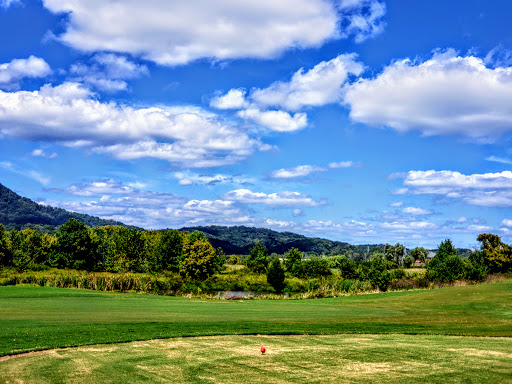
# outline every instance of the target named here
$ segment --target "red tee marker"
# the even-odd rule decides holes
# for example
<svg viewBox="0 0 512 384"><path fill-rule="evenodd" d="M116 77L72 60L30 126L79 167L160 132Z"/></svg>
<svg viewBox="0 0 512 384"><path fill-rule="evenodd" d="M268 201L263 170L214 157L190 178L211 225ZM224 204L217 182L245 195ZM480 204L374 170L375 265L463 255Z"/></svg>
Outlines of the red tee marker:
<svg viewBox="0 0 512 384"><path fill-rule="evenodd" d="M262 354L265 354L266 350L264 346L261 346L260 350Z"/></svg>

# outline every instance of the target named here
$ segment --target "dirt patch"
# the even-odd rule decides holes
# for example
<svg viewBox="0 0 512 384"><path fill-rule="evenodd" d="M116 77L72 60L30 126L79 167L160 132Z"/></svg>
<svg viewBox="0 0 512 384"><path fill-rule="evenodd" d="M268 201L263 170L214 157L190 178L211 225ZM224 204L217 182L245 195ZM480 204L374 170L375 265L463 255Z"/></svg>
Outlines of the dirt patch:
<svg viewBox="0 0 512 384"><path fill-rule="evenodd" d="M457 352L461 352L468 356L487 357L497 357L509 359L512 359L512 353L507 353L496 351L486 350L482 350L471 348L465 348L461 349L446 349L449 351Z"/></svg>

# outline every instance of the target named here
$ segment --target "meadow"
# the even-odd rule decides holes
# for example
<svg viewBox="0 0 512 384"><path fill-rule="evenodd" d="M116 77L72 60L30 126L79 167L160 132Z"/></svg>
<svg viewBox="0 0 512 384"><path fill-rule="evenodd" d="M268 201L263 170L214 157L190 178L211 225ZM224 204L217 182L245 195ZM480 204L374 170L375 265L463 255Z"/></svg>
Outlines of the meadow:
<svg viewBox="0 0 512 384"><path fill-rule="evenodd" d="M505 383L512 375L512 282L470 285L426 290L394 292L308 300L252 300L236 301L160 296L27 286L0 287L0 355L5 355L0 364L0 378L5 382L14 382L14 378L28 382L109 382L105 378L110 374L113 382L123 382L122 375L131 375L133 381L157 381L178 382L230 382L245 381L244 376L259 383L258 374L276 378L271 382L358 382L350 379L356 372L362 383L377 377L379 382L416 381L428 374L432 382L483 382L477 378L488 377ZM63 350L38 352L27 356L9 358L10 354L67 347ZM259 344L267 344L268 352L264 357L259 354ZM471 373L474 368L480 376Z"/></svg>

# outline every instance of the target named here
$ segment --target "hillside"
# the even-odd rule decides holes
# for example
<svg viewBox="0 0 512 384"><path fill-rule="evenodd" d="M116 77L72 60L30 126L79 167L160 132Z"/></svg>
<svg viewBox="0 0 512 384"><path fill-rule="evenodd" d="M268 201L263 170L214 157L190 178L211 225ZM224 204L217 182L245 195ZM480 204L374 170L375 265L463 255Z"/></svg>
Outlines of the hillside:
<svg viewBox="0 0 512 384"><path fill-rule="evenodd" d="M82 222L91 227L110 225L120 225L125 226L124 224L116 221L100 219L100 218L84 214L76 213L64 210L64 209L41 205L27 198L20 196L0 183L0 223L4 225L7 229L32 227L40 229L44 231L51 231L63 224L72 217Z"/></svg>
<svg viewBox="0 0 512 384"><path fill-rule="evenodd" d="M361 245L355 246L348 243L328 240L319 238L312 238L289 232L279 232L268 229L239 226L228 227L216 226L200 226L196 227L187 227L180 229L186 231L201 231L206 235L214 247L221 247L226 254L247 254L257 241L266 247L269 253L274 253L283 254L293 247L298 248L300 251L319 255L326 254L351 254L354 256L365 254L368 250L371 252L378 247L383 247L383 245Z"/></svg>

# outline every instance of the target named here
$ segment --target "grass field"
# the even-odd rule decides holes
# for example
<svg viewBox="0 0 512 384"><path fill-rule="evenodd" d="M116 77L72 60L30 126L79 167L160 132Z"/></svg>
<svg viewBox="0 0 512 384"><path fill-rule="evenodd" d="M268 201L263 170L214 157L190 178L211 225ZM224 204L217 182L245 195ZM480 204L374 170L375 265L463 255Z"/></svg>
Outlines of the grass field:
<svg viewBox="0 0 512 384"><path fill-rule="evenodd" d="M12 383L132 383L136 382L181 383L505 383L512 382L512 355L510 339L413 335L332 335L328 336L225 336L169 339L75 348L53 351L38 352L31 355L0 362L0 380ZM260 354L259 347L262 343L268 349L265 355Z"/></svg>
<svg viewBox="0 0 512 384"><path fill-rule="evenodd" d="M28 382L107 382L103 376L116 371L129 373L135 381L159 381L158 375L171 374L184 374L184 382L222 382L245 381L240 378L231 380L229 375L243 370L253 382L258 382L258 372L277 378L266 382L323 382L351 377L351 373L367 369L366 382L372 382L372 374L379 373L374 382L417 380L427 374L432 374L430 382L482 382L478 377L491 377L497 382L504 382L503 377L512 377L512 282L424 290L362 295L328 299L304 300L259 300L237 301L208 300L24 286L0 287L0 356L36 350L83 345L113 343L187 336L231 335L219 338L192 338L87 347L38 354L0 361L0 382L15 382L14 378ZM293 369L293 364L311 366L312 376L294 376L300 369ZM269 356L258 356L259 343L269 345ZM231 336L232 335L331 335L327 336ZM210 377L212 370L218 373L218 381L197 379ZM473 366L481 368L481 376L470 374ZM275 363L270 367L257 365L266 361ZM177 352L175 356L166 352L168 348ZM45 380L45 372L51 376L51 380ZM482 336L486 338L447 336ZM237 350L248 350L239 356ZM310 356L312 349L319 352Z"/></svg>

